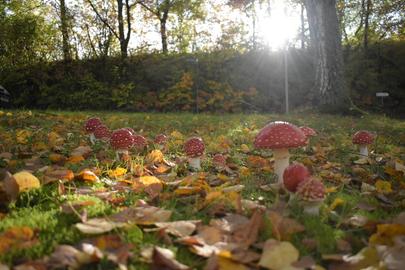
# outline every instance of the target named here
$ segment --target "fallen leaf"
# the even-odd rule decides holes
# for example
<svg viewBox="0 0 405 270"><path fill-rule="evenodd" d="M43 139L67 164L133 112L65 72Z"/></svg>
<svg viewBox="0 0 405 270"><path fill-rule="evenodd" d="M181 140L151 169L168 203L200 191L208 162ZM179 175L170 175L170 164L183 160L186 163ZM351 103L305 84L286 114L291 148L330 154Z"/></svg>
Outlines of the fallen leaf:
<svg viewBox="0 0 405 270"><path fill-rule="evenodd" d="M273 270L279 270L286 269L291 266L292 263L296 262L299 258L299 253L297 249L289 242L280 242L274 239L270 239L265 242L262 255L259 262L259 265L265 268Z"/></svg>
<svg viewBox="0 0 405 270"><path fill-rule="evenodd" d="M72 156L78 156L87 157L92 151L91 147L89 146L80 146L76 148L72 150L73 151L69 154Z"/></svg>
<svg viewBox="0 0 405 270"><path fill-rule="evenodd" d="M58 181L58 180L67 181L71 181L74 177L74 172L68 169L60 168L56 169L51 167L46 171L44 176L43 179L43 184L46 184Z"/></svg>
<svg viewBox="0 0 405 270"><path fill-rule="evenodd" d="M120 222L116 222L102 218L92 218L94 219L90 219L85 222L81 223L77 223L75 226L77 229L83 233L88 234L99 234L103 233L108 232L116 228L123 227L127 224Z"/></svg>
<svg viewBox="0 0 405 270"><path fill-rule="evenodd" d="M379 180L377 180L375 184L375 185L377 192L385 194L388 194L392 192L392 190L391 183L387 181Z"/></svg>
<svg viewBox="0 0 405 270"><path fill-rule="evenodd" d="M191 268L177 261L174 254L171 250L168 249L155 246L153 249L152 256L152 262L151 269L154 270L163 270L161 269L170 270L186 270L191 269Z"/></svg>
<svg viewBox="0 0 405 270"><path fill-rule="evenodd" d="M37 243L34 231L30 227L24 226L22 227L12 227L6 230L0 234L0 254L4 254L14 249L20 249L27 248L31 247Z"/></svg>
<svg viewBox="0 0 405 270"><path fill-rule="evenodd" d="M301 232L305 230L305 227L299 223L295 220L290 218L284 217L279 213L275 211L269 211L268 216L272 226L272 232L275 238L280 241L281 240L290 240L291 236L296 233Z"/></svg>
<svg viewBox="0 0 405 270"><path fill-rule="evenodd" d="M156 149L154 150L152 150L145 158L145 162L149 164L160 163L162 163L164 159L164 155L163 154L160 150Z"/></svg>
<svg viewBox="0 0 405 270"><path fill-rule="evenodd" d="M40 183L39 179L30 173L26 171L22 171L13 175L13 177L15 180L19 188L19 192L27 191L28 190L38 188L40 187Z"/></svg>
<svg viewBox="0 0 405 270"><path fill-rule="evenodd" d="M82 170L75 178L78 180L94 183L94 182L98 182L99 180L98 176L93 172L91 170L85 169L86 170Z"/></svg>
<svg viewBox="0 0 405 270"><path fill-rule="evenodd" d="M112 178L116 178L126 174L127 173L127 169L120 167L118 167L113 170L108 170L107 175L108 173L108 176Z"/></svg>
<svg viewBox="0 0 405 270"><path fill-rule="evenodd" d="M183 237L190 236L196 229L196 224L200 223L200 221L198 220L183 220L185 221L164 222L158 222L154 224L157 227L163 229L167 232L175 236L179 237Z"/></svg>

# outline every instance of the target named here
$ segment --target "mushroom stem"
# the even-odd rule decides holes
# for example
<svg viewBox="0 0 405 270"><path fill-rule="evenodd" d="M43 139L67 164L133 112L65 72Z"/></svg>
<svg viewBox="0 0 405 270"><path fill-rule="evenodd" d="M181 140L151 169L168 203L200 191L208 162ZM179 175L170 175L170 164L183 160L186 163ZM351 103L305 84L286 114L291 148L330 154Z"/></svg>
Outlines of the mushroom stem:
<svg viewBox="0 0 405 270"><path fill-rule="evenodd" d="M119 161L121 160L121 158L120 154L125 155L129 155L129 151L128 150L124 150L120 149L122 150L117 150L116 153L116 160Z"/></svg>
<svg viewBox="0 0 405 270"><path fill-rule="evenodd" d="M316 202L307 202L303 203L304 209L304 213L311 215L318 216L319 216L319 210L322 203L322 201L318 201Z"/></svg>
<svg viewBox="0 0 405 270"><path fill-rule="evenodd" d="M201 157L197 157L195 158L189 158L188 160L190 167L196 170L200 170L201 169L200 158Z"/></svg>
<svg viewBox="0 0 405 270"><path fill-rule="evenodd" d="M359 145L360 156L361 155L367 157L368 157L368 149L367 145Z"/></svg>
<svg viewBox="0 0 405 270"><path fill-rule="evenodd" d="M91 144L94 145L96 140L94 133L91 133L89 137Z"/></svg>
<svg viewBox="0 0 405 270"><path fill-rule="evenodd" d="M274 160L275 158L274 165L274 171L276 175L277 173L278 179L278 183L281 187L283 184L283 174L284 170L288 167L289 163L289 158L290 156L289 151L286 147L281 149L274 149L273 152Z"/></svg>

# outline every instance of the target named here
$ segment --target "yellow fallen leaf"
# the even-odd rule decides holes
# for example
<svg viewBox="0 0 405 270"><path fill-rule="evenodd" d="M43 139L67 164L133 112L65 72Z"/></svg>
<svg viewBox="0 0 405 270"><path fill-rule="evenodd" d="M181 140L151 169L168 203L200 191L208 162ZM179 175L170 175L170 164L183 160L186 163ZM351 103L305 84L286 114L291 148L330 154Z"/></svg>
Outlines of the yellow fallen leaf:
<svg viewBox="0 0 405 270"><path fill-rule="evenodd" d="M17 143L22 144L27 144L28 142L29 137L32 135L32 132L28 130L24 130L24 129L22 130L17 130L16 135L16 137Z"/></svg>
<svg viewBox="0 0 405 270"><path fill-rule="evenodd" d="M336 186L333 186L326 188L325 192L328 193L333 193L337 192L337 187Z"/></svg>
<svg viewBox="0 0 405 270"><path fill-rule="evenodd" d="M66 157L60 154L55 153L51 153L49 156L49 160L53 163L57 163L64 162L66 158Z"/></svg>
<svg viewBox="0 0 405 270"><path fill-rule="evenodd" d="M17 183L19 187L19 190L20 192L32 189L38 188L40 187L40 183L39 179L30 173L26 171L22 171L13 175L13 176Z"/></svg>
<svg viewBox="0 0 405 270"><path fill-rule="evenodd" d="M87 169L83 170L78 174L76 178L83 181L91 182L95 182L99 181L99 179L97 175L93 172Z"/></svg>
<svg viewBox="0 0 405 270"><path fill-rule="evenodd" d="M393 238L396 236L400 235L405 236L405 225L401 224L380 224L378 225L377 226L377 232L370 237L369 241L371 244L388 245L392 245L393 243Z"/></svg>
<svg viewBox="0 0 405 270"><path fill-rule="evenodd" d="M337 207L344 204L346 202L343 199L339 198L335 198L333 202L332 203L329 208L331 211L335 209Z"/></svg>
<svg viewBox="0 0 405 270"><path fill-rule="evenodd" d="M281 270L291 266L292 263L298 260L299 256L299 251L289 242L280 242L274 239L270 239L265 242L262 255L259 262L259 265L267 269L276 270Z"/></svg>
<svg viewBox="0 0 405 270"><path fill-rule="evenodd" d="M245 144L242 144L241 147L241 151L245 153L251 152L250 151L249 147Z"/></svg>
<svg viewBox="0 0 405 270"><path fill-rule="evenodd" d="M173 139L182 140L184 137L184 135L178 131L176 130L175 130L171 133L171 137L175 138Z"/></svg>
<svg viewBox="0 0 405 270"><path fill-rule="evenodd" d="M146 157L145 159L146 163L151 164L155 163L159 163L163 162L164 157L162 152L160 150L156 149L157 150L152 150Z"/></svg>
<svg viewBox="0 0 405 270"><path fill-rule="evenodd" d="M377 192L385 194L391 193L392 191L391 183L387 181L381 180L377 180L375 184L375 185Z"/></svg>
<svg viewBox="0 0 405 270"><path fill-rule="evenodd" d="M64 141L64 140L58 133L51 131L48 135L48 142L51 147L59 146L63 145Z"/></svg>
<svg viewBox="0 0 405 270"><path fill-rule="evenodd" d="M162 181L157 178L158 177L152 176L142 176L135 180L145 186L153 185L154 184L158 184L163 185Z"/></svg>
<svg viewBox="0 0 405 270"><path fill-rule="evenodd" d="M8 229L0 234L0 254L4 254L9 251L13 249L23 248L27 248L31 246L36 243L34 237L35 237L34 232L30 227L23 226L25 227L12 227Z"/></svg>
<svg viewBox="0 0 405 270"><path fill-rule="evenodd" d="M112 170L108 170L107 174L108 174L109 177L114 178L124 175L127 173L127 169L120 167L115 168L117 169Z"/></svg>
<svg viewBox="0 0 405 270"><path fill-rule="evenodd" d="M243 166L241 167L240 167L239 171L241 176L245 176L246 177L250 176L251 172L250 172L249 168Z"/></svg>
<svg viewBox="0 0 405 270"><path fill-rule="evenodd" d="M48 148L46 144L43 142L36 142L32 145L32 149L35 151L42 151L47 149Z"/></svg>
<svg viewBox="0 0 405 270"><path fill-rule="evenodd" d="M71 156L67 159L67 163L76 164L80 163L81 162L84 160L84 157L80 155L73 155L75 156Z"/></svg>

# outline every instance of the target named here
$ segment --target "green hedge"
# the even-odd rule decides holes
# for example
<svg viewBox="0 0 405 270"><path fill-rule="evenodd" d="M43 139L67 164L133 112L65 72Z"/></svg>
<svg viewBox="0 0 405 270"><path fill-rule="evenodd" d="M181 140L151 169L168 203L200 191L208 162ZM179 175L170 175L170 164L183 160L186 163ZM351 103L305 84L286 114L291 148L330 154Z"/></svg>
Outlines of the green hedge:
<svg viewBox="0 0 405 270"><path fill-rule="evenodd" d="M211 53L190 55L163 55L157 54L139 55L128 58L124 64L119 58L81 60L66 64L61 62L44 63L17 69L9 68L0 73L0 83L11 92L14 107L38 108L43 109L98 110L161 111L195 111L196 90L198 89L198 102L201 111L249 111L272 112L282 111L284 106L284 77L283 56L281 52L256 51L243 53L228 51L220 51ZM394 114L405 114L405 42L390 42L370 46L368 53L358 50L345 48L346 74L347 82L354 102L362 108L376 111L381 110L375 97L376 91L389 91L391 96L385 102L385 110ZM309 50L289 49L289 84L291 108L310 107L309 94L313 86L314 70Z"/></svg>

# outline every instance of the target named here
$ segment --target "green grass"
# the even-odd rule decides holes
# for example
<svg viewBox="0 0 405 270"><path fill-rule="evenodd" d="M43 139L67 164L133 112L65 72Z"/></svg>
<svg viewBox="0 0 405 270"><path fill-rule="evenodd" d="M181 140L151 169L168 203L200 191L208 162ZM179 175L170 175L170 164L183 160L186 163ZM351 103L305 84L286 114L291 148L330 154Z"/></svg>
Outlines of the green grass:
<svg viewBox="0 0 405 270"><path fill-rule="evenodd" d="M88 116L99 116L112 129L128 126L140 131L147 137L151 138L160 133L170 134L174 131L179 131L187 137L195 135L202 136L207 145L207 152L203 165L204 171L214 174L209 158L216 153L215 143L219 136L225 136L231 140L230 160L239 166L248 166L246 159L248 155L271 156L269 152L255 150L252 143L255 133L268 122L278 120L288 121L297 125L307 125L317 130L320 135L311 141L311 146L330 147L321 163L328 161L339 163L341 167L335 171L355 178L352 174L353 160L360 158L356 155L357 150L351 143L350 136L357 130L364 129L375 131L378 135L376 143L371 147L376 154L390 160L399 159L404 160L405 122L371 114L361 118L313 114L269 115L254 115L164 114L89 112L33 112L31 116L25 111L13 111L12 117L0 116L0 134L9 134L15 142L0 144L0 151L11 151L18 162L16 166L7 169L13 172L20 170L24 166L17 154L37 141L46 142L46 136L50 131L55 130L66 139L61 152L67 155L85 138L81 127ZM58 244L75 244L85 237L73 225L80 221L76 215L61 213L60 205L67 202L92 201L92 205L86 208L89 217L102 217L118 211L120 209L92 196L76 195L72 194L62 197L58 194L56 183L30 192L21 194L17 201L10 206L5 218L0 221L0 232L15 226L28 226L38 231L39 243L30 248L13 250L0 256L0 261L11 265L26 260L37 259L50 254ZM388 209L382 208L374 196L365 197L360 194L358 185L352 183L347 186L341 186L337 193L331 193L325 203L325 207L329 206L337 196L345 201L344 205L336 207L334 214L325 214L318 219L304 214L299 204L293 203L289 206L291 216L305 226L306 231L293 236L292 242L300 251L302 255L311 255L321 263L321 254L338 253L336 241L356 236L368 240L369 233L361 229L355 230L346 226L343 221L354 214L361 214L375 221L386 220L394 216L404 209L399 206ZM179 261L196 269L202 269L205 264L205 260L189 252L187 248L177 244L169 245L165 244L152 233L143 232L139 227L135 226L128 229L121 229L117 231L125 241L134 244L134 257L130 260L129 269L148 269L148 265L139 260L139 253L142 248L155 244L175 250ZM275 180L274 174L251 168L251 175L238 178L245 188L241 193L244 199L259 200L269 208L280 198L274 193L262 190L258 186L269 184ZM208 210L196 211L192 203L173 198L156 202L157 207L173 210L172 220L193 219L200 219L206 224L213 218ZM385 164L360 165L371 174L390 181L393 185L398 186L384 171ZM95 156L91 156L81 164L67 166L76 172L85 167L97 166L104 170L108 169L108 165L99 164ZM27 145L17 145L13 137L18 129L26 129L33 132ZM311 155L317 154L310 148L306 151L299 149L292 151L292 160L304 161ZM182 146L171 143L165 158L172 160L177 156L182 155ZM146 198L144 194L122 193L125 198L124 206L132 205L139 199ZM360 202L365 202L376 207L373 211L358 210L355 206ZM310 249L301 243L304 238L314 239L317 244L316 249ZM98 265L88 265L85 269L111 269L109 262L103 262ZM264 240L271 236L271 223L266 225L260 237ZM317 161L311 166L315 175L322 171ZM341 184L324 178L326 186L336 186ZM245 144L251 149L248 154L241 152L241 144ZM362 248L360 241L353 241L354 252ZM105 146L98 144L92 148L96 152L102 150ZM43 156L44 166L50 164L46 154ZM178 172L179 178L188 172L179 168ZM7 163L0 160L0 166L5 168ZM108 149L107 153L111 158L115 154ZM0 135L0 142L5 139L4 135Z"/></svg>

